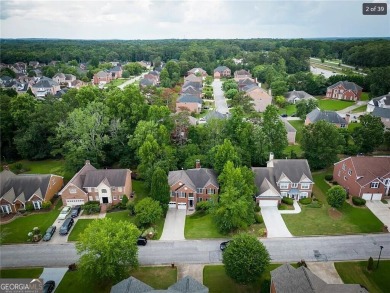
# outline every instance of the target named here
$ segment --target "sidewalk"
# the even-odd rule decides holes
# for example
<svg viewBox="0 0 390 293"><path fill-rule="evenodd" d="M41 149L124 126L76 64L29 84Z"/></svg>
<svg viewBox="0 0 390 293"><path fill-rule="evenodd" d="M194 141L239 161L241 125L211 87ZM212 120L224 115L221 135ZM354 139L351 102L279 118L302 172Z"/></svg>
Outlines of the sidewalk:
<svg viewBox="0 0 390 293"><path fill-rule="evenodd" d="M300 207L298 201L294 200L293 207L294 205L294 210L279 210L280 214L297 214L301 212L301 208Z"/></svg>

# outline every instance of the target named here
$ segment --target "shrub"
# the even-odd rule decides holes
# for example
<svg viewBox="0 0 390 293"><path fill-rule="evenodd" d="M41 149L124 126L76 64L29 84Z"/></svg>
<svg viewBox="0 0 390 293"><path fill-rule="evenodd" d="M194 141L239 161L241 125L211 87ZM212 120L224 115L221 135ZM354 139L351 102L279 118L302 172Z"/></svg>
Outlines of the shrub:
<svg viewBox="0 0 390 293"><path fill-rule="evenodd" d="M282 202L288 205L293 205L294 201L292 198L284 197L282 198Z"/></svg>
<svg viewBox="0 0 390 293"><path fill-rule="evenodd" d="M128 197L124 194L122 198L121 203L123 207L126 207L127 202L129 201Z"/></svg>
<svg viewBox="0 0 390 293"><path fill-rule="evenodd" d="M42 204L42 209L50 209L52 204L50 201L43 201Z"/></svg>
<svg viewBox="0 0 390 293"><path fill-rule="evenodd" d="M255 215L255 222L259 224L263 223L264 222L263 219L262 215L261 215L257 213Z"/></svg>
<svg viewBox="0 0 390 293"><path fill-rule="evenodd" d="M15 170L21 171L23 168L23 167L22 163L18 162L20 163L16 163L14 166Z"/></svg>
<svg viewBox="0 0 390 293"><path fill-rule="evenodd" d="M90 214L99 213L100 211L100 202L98 201L90 201L86 203L82 206L82 209L85 211L83 212L89 215Z"/></svg>
<svg viewBox="0 0 390 293"><path fill-rule="evenodd" d="M374 261L372 257L371 256L368 260L367 269L368 271L372 271L374 267Z"/></svg>
<svg viewBox="0 0 390 293"><path fill-rule="evenodd" d="M254 208L254 210L256 213L260 212L261 209L259 205L257 203Z"/></svg>
<svg viewBox="0 0 390 293"><path fill-rule="evenodd" d="M353 196L352 199L353 204L357 206L362 206L366 204L366 200L362 198L355 196Z"/></svg>
<svg viewBox="0 0 390 293"><path fill-rule="evenodd" d="M27 202L25 205L26 212L27 211L33 211L34 209L34 207L32 203L31 202Z"/></svg>
<svg viewBox="0 0 390 293"><path fill-rule="evenodd" d="M74 263L73 263L69 265L68 268L69 271L75 271L77 269L77 265Z"/></svg>
<svg viewBox="0 0 390 293"><path fill-rule="evenodd" d="M327 192L327 200L328 204L334 208L338 208L342 207L345 201L346 197L346 192L344 188L340 186L332 186Z"/></svg>
<svg viewBox="0 0 390 293"><path fill-rule="evenodd" d="M322 203L318 201L313 201L313 202L307 205L307 207L314 208L320 208L322 207Z"/></svg>
<svg viewBox="0 0 390 293"><path fill-rule="evenodd" d="M201 201L203 202L198 202L196 205L196 211L204 212L208 212L208 210L209 210L211 206L209 202L207 201Z"/></svg>
<svg viewBox="0 0 390 293"><path fill-rule="evenodd" d="M304 205L307 205L311 203L312 201L312 199L310 198L303 198L299 200L300 203Z"/></svg>
<svg viewBox="0 0 390 293"><path fill-rule="evenodd" d="M129 201L126 205L126 207L129 211L130 216L131 215L135 215L135 203L133 201Z"/></svg>
<svg viewBox="0 0 390 293"><path fill-rule="evenodd" d="M382 199L381 202L385 204L389 203L388 202L386 199Z"/></svg>
<svg viewBox="0 0 390 293"><path fill-rule="evenodd" d="M336 181L333 181L332 184L334 185L338 185L340 184Z"/></svg>
<svg viewBox="0 0 390 293"><path fill-rule="evenodd" d="M333 179L333 175L329 174L325 175L325 180L330 181L334 180Z"/></svg>

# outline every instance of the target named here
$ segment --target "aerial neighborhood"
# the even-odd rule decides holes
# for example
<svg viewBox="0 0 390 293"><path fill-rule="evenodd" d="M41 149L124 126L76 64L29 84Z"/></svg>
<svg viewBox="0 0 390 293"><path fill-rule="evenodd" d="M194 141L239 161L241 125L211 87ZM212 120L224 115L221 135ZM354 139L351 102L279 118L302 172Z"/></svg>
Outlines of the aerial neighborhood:
<svg viewBox="0 0 390 293"><path fill-rule="evenodd" d="M366 50L382 56L375 46L390 48L388 40L362 40L358 43L348 40L308 40L250 39L222 40L88 41L69 40L68 46L58 40L14 39L1 42L2 57L0 66L1 128L0 217L1 278L17 278L16 268L28 270L27 278L42 279L43 292L269 292L273 293L318 292L390 292L390 284L386 279L390 268L390 60L368 62L355 51ZM40 54L40 47L46 48L45 55Z"/></svg>

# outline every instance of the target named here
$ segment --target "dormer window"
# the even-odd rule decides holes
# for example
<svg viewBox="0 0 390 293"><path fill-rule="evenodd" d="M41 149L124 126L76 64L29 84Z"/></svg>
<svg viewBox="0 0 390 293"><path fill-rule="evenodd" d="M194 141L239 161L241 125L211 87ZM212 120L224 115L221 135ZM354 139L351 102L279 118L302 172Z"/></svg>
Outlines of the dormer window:
<svg viewBox="0 0 390 293"><path fill-rule="evenodd" d="M288 189L289 184L287 183L280 183L280 189Z"/></svg>
<svg viewBox="0 0 390 293"><path fill-rule="evenodd" d="M301 189L309 189L310 188L310 184L308 183L302 183L301 185Z"/></svg>
<svg viewBox="0 0 390 293"><path fill-rule="evenodd" d="M105 189L101 189L101 193L107 193L107 190Z"/></svg>
<svg viewBox="0 0 390 293"><path fill-rule="evenodd" d="M293 188L297 188L298 187L298 183L292 183L291 187Z"/></svg>
<svg viewBox="0 0 390 293"><path fill-rule="evenodd" d="M373 188L378 188L379 186L379 182L371 182L371 183L370 187Z"/></svg>

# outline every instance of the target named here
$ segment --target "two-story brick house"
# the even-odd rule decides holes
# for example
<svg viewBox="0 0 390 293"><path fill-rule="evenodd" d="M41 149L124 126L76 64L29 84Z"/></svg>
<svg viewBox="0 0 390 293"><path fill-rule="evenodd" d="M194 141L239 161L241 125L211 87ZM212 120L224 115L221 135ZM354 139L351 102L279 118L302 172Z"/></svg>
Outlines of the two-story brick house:
<svg viewBox="0 0 390 293"><path fill-rule="evenodd" d="M51 174L23 174L17 175L12 172L5 166L3 171L0 174L0 211L3 213L15 213L20 210L24 210L27 203L31 203L36 210L41 209L43 201L50 201L53 197L63 186L63 177Z"/></svg>
<svg viewBox="0 0 390 293"><path fill-rule="evenodd" d="M214 194L218 194L219 190L216 173L211 169L205 168L201 168L199 159L196 163L196 168L194 169L170 171L168 175L168 182L170 186L170 198L169 207L172 208L194 210L197 202L205 201L209 201Z"/></svg>
<svg viewBox="0 0 390 293"><path fill-rule="evenodd" d="M340 81L332 85L327 88L326 97L335 99L339 99L355 101L361 100L360 99L362 92L362 87L361 87L353 82L345 81Z"/></svg>
<svg viewBox="0 0 390 293"><path fill-rule="evenodd" d="M274 159L273 154L271 152L269 161L267 163L267 167L253 167L252 170L255 175L255 183L258 189L258 193L256 195L256 202L261 206L277 206L283 197L288 197L297 200L304 198L311 197L314 182L311 173L307 160L301 159Z"/></svg>
<svg viewBox="0 0 390 293"><path fill-rule="evenodd" d="M126 195L129 199L132 191L131 170L127 169L97 169L91 165L89 160L87 160L84 166L80 170L59 193L61 196L64 204L70 206L77 205L81 205L89 201L98 201L102 204L118 204L122 199L123 195Z"/></svg>
<svg viewBox="0 0 390 293"><path fill-rule="evenodd" d="M220 79L219 78L225 77L229 78L231 75L231 71L228 67L224 66L218 66L218 67L214 69L214 78Z"/></svg>
<svg viewBox="0 0 390 293"><path fill-rule="evenodd" d="M358 156L356 157L350 157L334 164L333 180L337 181L339 185L343 186L351 196L358 196L368 200L380 200L384 197L390 198L390 157L378 157Z"/></svg>

